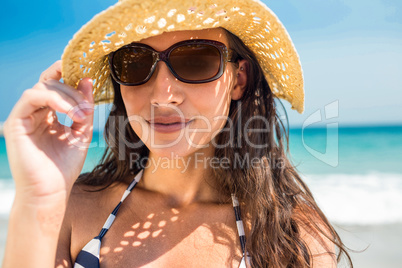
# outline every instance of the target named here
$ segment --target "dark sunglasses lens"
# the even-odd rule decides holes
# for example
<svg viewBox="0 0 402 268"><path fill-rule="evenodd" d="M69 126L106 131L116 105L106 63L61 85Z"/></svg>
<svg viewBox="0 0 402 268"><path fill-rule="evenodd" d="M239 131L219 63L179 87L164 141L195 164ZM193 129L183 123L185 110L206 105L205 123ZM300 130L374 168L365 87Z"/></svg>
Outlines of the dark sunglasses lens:
<svg viewBox="0 0 402 268"><path fill-rule="evenodd" d="M113 66L115 75L117 79L124 83L139 83L143 82L147 78L150 73L154 60L152 51L145 48L138 47L127 47L119 50L115 52L113 59Z"/></svg>
<svg viewBox="0 0 402 268"><path fill-rule="evenodd" d="M170 63L177 75L186 80L193 81L200 81L209 79L215 77L218 73L220 68L221 62L221 58L220 51L216 47L206 44L188 44L177 48L172 51L169 58Z"/></svg>

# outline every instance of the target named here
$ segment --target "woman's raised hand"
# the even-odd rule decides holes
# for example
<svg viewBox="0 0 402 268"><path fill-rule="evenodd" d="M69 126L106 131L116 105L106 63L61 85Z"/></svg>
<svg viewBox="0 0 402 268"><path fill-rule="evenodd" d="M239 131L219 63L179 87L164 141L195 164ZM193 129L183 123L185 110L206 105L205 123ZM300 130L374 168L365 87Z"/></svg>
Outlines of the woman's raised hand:
<svg viewBox="0 0 402 268"><path fill-rule="evenodd" d="M86 78L79 82L78 90L60 82L61 76L61 61L57 61L41 75L39 82L31 89L26 90L13 109L4 125L4 130L10 167L16 186L16 198L22 198L27 202L49 202L52 198L59 199L63 195L67 198L74 182L80 174L92 136L93 124L93 106L92 81ZM58 122L55 111L65 114L73 120L73 124L69 127Z"/></svg>
<svg viewBox="0 0 402 268"><path fill-rule="evenodd" d="M3 264L3 268L16 267L54 267L59 234L64 216L70 191L82 168L92 136L93 112L92 81L84 78L79 84L77 90L60 82L61 74L61 61L58 61L42 74L38 83L31 89L26 90L14 107L4 125L4 132L9 162L16 187L16 193L9 220L8 234ZM56 116L56 111L67 115L74 121L70 128L59 123ZM25 254L21 259L21 252Z"/></svg>

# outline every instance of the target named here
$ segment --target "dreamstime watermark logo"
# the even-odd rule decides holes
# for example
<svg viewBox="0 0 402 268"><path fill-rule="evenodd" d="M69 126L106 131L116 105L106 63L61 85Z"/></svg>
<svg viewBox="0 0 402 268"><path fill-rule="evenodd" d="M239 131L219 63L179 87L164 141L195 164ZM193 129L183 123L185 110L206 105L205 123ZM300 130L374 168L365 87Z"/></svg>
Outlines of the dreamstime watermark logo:
<svg viewBox="0 0 402 268"><path fill-rule="evenodd" d="M302 142L305 149L312 155L317 159L333 167L337 167L339 163L339 126L338 122L326 123L326 131L327 129L326 137L325 152L321 152L318 150L313 148L306 144L305 139L305 132L308 127L312 125L317 123L322 122L339 117L339 101L337 100L328 104L324 108L324 112L325 116L322 115L321 109L317 110L306 119L303 124L302 129Z"/></svg>

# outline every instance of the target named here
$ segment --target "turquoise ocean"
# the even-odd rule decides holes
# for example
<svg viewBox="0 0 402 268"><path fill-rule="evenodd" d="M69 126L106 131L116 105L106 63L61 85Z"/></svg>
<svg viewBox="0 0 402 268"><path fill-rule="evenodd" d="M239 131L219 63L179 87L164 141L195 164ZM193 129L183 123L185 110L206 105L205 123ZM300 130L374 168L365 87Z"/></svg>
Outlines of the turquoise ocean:
<svg viewBox="0 0 402 268"><path fill-rule="evenodd" d="M311 190L319 205L333 223L348 225L372 225L394 223L402 223L402 126L369 126L365 127L311 128L306 129L294 128L289 129L290 158ZM8 164L4 137L0 137L0 217L7 219L14 195L14 185ZM102 133L96 131L84 167L84 171L90 170L99 160L105 148Z"/></svg>

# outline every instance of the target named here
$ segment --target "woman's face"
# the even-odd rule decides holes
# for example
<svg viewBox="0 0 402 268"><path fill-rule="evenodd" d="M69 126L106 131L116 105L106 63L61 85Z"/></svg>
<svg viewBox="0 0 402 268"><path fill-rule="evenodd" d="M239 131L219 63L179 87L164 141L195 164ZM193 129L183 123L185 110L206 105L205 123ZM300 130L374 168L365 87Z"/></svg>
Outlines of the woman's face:
<svg viewBox="0 0 402 268"><path fill-rule="evenodd" d="M171 72L164 61L159 61L156 69L149 81L139 86L127 86L121 85L121 93L126 109L130 124L135 132L154 155L164 156L187 156L202 148L213 148L212 140L224 126L227 120L231 99L237 96L234 92L238 68L232 63L227 63L223 75L215 81L198 84L190 84L179 81ZM209 29L196 31L182 31L166 33L145 39L140 42L150 46L157 51L163 51L178 42L193 39L206 39L218 41L229 47L224 30L220 29Z"/></svg>

